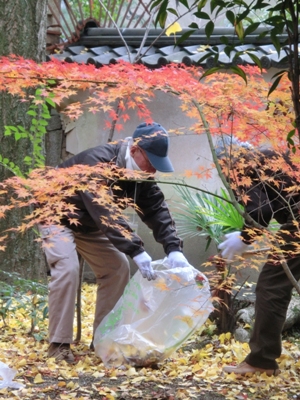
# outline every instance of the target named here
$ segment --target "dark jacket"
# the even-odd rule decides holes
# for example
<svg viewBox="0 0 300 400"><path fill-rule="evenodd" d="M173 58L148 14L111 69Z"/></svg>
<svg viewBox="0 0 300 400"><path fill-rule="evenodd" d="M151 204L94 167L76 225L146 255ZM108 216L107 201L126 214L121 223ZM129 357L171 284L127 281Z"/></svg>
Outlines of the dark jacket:
<svg viewBox="0 0 300 400"><path fill-rule="evenodd" d="M152 178L145 182L140 182L123 180L114 182L112 186L112 195L118 198L128 198L133 200L138 207L137 213L141 219L153 232L154 237L157 242L163 245L164 250L167 255L172 251L182 251L182 241L177 235L175 225L170 213L162 192ZM128 231L132 232L131 239L126 238L118 229L108 226L102 222L102 217L108 213L107 208L93 202L94 196L90 193L79 191L76 195L65 200L77 206L76 217L80 224L77 225L73 224L70 225L67 218L63 219L62 223L75 231L81 231L86 233L99 230L103 232L115 247L122 252L132 257L144 251L143 243L140 237L135 234L124 219L119 219L118 223ZM108 144L95 147L84 151L72 157L58 166L60 168L70 167L74 165L86 165L93 166L99 163L112 163L121 168L125 168L125 158L127 142L123 140L115 144Z"/></svg>
<svg viewBox="0 0 300 400"><path fill-rule="evenodd" d="M273 218L281 225L290 222L299 216L300 195L298 191L289 191L295 184L292 175L295 168L291 163L287 154L281 155L269 149L261 150L256 154L254 153L248 155L252 166L246 169L246 176L251 178L251 184L248 186L239 186L235 193L239 200L242 194L248 196L248 200L244 205L246 213L255 221L264 227L267 227ZM251 227L251 223L246 222L241 233L241 235L246 243L252 243L251 238L247 232L247 228ZM277 160L283 157L285 170L276 168Z"/></svg>

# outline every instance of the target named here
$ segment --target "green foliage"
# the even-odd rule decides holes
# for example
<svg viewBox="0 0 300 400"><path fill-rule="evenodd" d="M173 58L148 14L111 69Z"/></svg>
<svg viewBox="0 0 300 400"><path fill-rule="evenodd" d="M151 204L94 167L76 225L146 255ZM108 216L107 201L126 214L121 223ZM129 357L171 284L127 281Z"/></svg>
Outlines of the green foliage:
<svg viewBox="0 0 300 400"><path fill-rule="evenodd" d="M18 274L1 271L0 300L0 317L5 327L9 324L9 320L12 316L16 320L15 315L17 312L22 314L26 320L26 318L30 319L31 325L30 334L37 340L45 339L46 333L35 328L38 327L40 321L44 321L48 316L48 291L47 286L41 283L24 279L19 276Z"/></svg>
<svg viewBox="0 0 300 400"><path fill-rule="evenodd" d="M28 165L28 171L24 171L22 172L19 166L15 164L6 157L0 154L0 164L18 176L24 176L24 174L28 173L34 168L43 166L45 159L43 147L43 138L47 132L48 121L51 117L48 106L55 106L51 98L42 96L42 89L37 89L32 103L27 112L31 119L31 125L28 131L22 126L5 126L4 136L13 136L16 142L17 141L24 139L30 140L32 147L32 155L25 155L24 162L27 167Z"/></svg>
<svg viewBox="0 0 300 400"><path fill-rule="evenodd" d="M212 241L217 244L222 240L223 235L235 230L241 230L243 225L243 218L233 205L230 203L229 196L225 190L221 188L221 194L210 194L194 192L183 186L175 186L176 190L184 201L177 206L180 212L175 212L179 233L184 237L203 236L207 236L207 243L206 250Z"/></svg>
<svg viewBox="0 0 300 400"><path fill-rule="evenodd" d="M112 2L108 0L104 0L102 1L96 0L92 2L89 0L81 0L79 3L78 0L69 0L68 2L75 16L77 21L81 21L82 19L86 19L91 16L99 22L100 26L104 26L104 24L108 18L104 6L105 6L115 21L118 18L120 6L123 4L121 0L116 0Z"/></svg>

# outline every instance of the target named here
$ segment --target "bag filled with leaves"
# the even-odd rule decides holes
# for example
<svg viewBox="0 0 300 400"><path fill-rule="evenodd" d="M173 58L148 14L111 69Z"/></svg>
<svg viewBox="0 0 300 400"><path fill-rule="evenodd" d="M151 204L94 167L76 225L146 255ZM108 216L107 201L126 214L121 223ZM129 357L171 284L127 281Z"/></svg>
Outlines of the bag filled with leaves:
<svg viewBox="0 0 300 400"><path fill-rule="evenodd" d="M112 311L105 317L96 330L94 339L94 343L96 355L100 357L106 367L117 367L122 365L141 366L149 366L160 362L171 355L197 329L204 324L212 310L211 294L207 278L200 272L191 266L184 268L170 268L166 259L152 262L153 269L158 273L155 281L148 281L142 277L141 273L137 271L126 287L124 292Z"/></svg>

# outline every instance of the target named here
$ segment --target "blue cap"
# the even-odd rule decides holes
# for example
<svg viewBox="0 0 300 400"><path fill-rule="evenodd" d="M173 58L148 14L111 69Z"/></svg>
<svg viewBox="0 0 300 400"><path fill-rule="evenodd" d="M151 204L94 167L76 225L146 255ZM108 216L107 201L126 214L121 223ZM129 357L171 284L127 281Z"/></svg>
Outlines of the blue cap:
<svg viewBox="0 0 300 400"><path fill-rule="evenodd" d="M150 124L144 123L140 124L136 129L133 134L133 138L135 141L135 143L145 151L150 162L155 169L161 172L173 172L174 169L170 160L167 155L168 151L169 143L169 139L168 132L159 124L154 122Z"/></svg>

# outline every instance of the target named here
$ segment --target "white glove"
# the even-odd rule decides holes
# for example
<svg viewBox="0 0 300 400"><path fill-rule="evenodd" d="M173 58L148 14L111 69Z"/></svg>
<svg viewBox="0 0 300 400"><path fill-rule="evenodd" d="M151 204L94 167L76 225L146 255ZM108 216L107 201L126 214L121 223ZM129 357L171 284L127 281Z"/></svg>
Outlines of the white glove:
<svg viewBox="0 0 300 400"><path fill-rule="evenodd" d="M233 261L235 255L236 256L241 255L247 249L248 245L243 242L241 238L241 232L237 231L225 235L226 240L221 243L218 247L220 250L224 250L221 252L221 256L229 261Z"/></svg>
<svg viewBox="0 0 300 400"><path fill-rule="evenodd" d="M171 268L172 268L181 267L179 268L187 267L189 264L187 260L183 254L179 251L173 251L169 253L168 257L168 261Z"/></svg>
<svg viewBox="0 0 300 400"><path fill-rule="evenodd" d="M148 281L157 279L156 278L156 274L153 269L151 265L152 258L148 255L149 254L145 251L132 258L138 267L143 277L148 279Z"/></svg>

